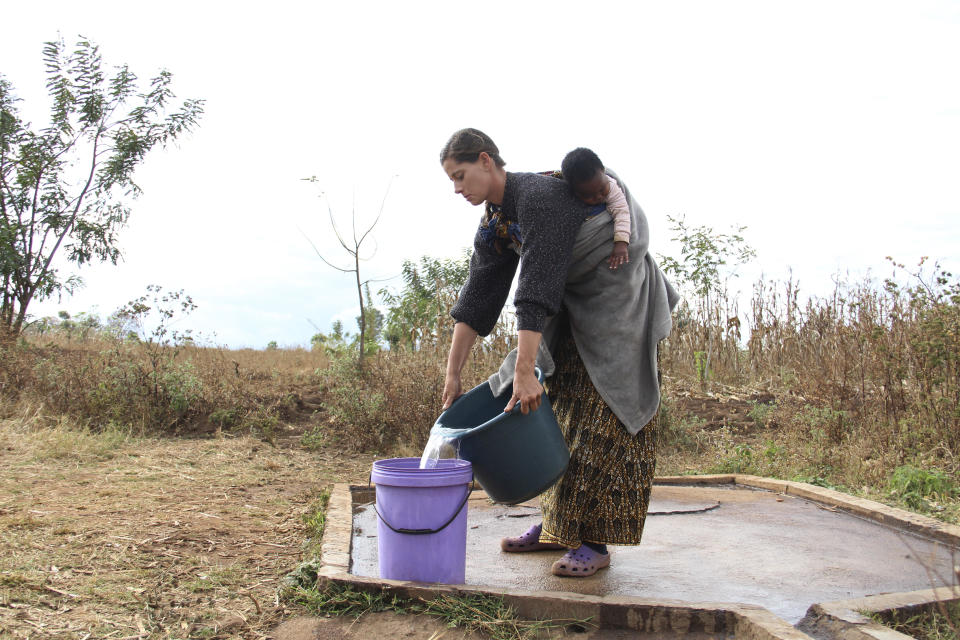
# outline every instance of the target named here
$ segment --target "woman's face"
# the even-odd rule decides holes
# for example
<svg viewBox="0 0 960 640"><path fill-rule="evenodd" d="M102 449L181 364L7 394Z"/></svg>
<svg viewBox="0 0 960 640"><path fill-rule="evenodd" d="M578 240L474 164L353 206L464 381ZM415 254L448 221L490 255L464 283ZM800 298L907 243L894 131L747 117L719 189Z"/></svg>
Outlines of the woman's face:
<svg viewBox="0 0 960 640"><path fill-rule="evenodd" d="M458 162L451 157L443 161L442 165L448 176L454 184L455 193L462 195L465 199L473 205L479 205L488 199L493 181L493 171L495 164L488 154L482 152L476 162Z"/></svg>

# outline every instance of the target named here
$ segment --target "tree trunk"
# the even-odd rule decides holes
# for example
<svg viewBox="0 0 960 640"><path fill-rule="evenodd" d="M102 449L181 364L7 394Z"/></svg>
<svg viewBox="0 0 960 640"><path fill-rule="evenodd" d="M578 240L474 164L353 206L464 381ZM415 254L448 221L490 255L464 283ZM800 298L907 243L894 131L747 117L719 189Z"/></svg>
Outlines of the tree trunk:
<svg viewBox="0 0 960 640"><path fill-rule="evenodd" d="M365 312L362 288L360 280L359 269L359 245L354 253L355 261L355 273L360 305L360 322L359 349L358 364L362 365L364 356L365 346Z"/></svg>
<svg viewBox="0 0 960 640"><path fill-rule="evenodd" d="M33 297L34 294L33 290L25 293L20 301L20 308L15 319L10 327L11 333L16 336L20 335L26 315L27 309Z"/></svg>

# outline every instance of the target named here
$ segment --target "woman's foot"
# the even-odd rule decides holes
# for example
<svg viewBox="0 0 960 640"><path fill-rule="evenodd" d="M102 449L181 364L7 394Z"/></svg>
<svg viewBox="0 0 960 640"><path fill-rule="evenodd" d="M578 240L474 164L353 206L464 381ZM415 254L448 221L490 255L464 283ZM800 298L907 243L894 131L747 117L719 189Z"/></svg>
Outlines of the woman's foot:
<svg viewBox="0 0 960 640"><path fill-rule="evenodd" d="M575 549L571 549L552 565L552 573L557 576L586 577L595 574L598 570L610 566L610 554L597 552L585 544Z"/></svg>
<svg viewBox="0 0 960 640"><path fill-rule="evenodd" d="M527 532L518 537L506 537L501 539L501 549L506 552L525 552L547 550L559 550L567 548L562 545L551 543L542 543L538 541L542 530L542 524L533 525Z"/></svg>

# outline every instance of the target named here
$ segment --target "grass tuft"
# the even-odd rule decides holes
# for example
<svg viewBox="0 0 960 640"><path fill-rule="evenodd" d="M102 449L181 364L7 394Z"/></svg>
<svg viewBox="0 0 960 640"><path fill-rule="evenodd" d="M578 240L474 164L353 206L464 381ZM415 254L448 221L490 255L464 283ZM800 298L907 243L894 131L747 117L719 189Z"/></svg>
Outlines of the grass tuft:
<svg viewBox="0 0 960 640"><path fill-rule="evenodd" d="M934 607L926 609L920 612L907 614L895 611L882 613L870 613L869 615L874 621L884 625L900 633L922 640L960 640L960 601L959 602L941 603Z"/></svg>
<svg viewBox="0 0 960 640"><path fill-rule="evenodd" d="M592 626L589 620L525 620L518 617L515 610L498 597L480 594L455 596L443 595L431 600L417 599L402 599L385 591L363 591L349 585L331 582L319 589L299 586L290 588L285 592L284 597L305 607L313 614L324 616L345 616L358 618L368 613L387 611L402 614L425 615L438 618L449 626L479 632L494 640L526 640L536 637L541 631L574 625L583 629Z"/></svg>
<svg viewBox="0 0 960 640"><path fill-rule="evenodd" d="M319 556L320 549L326 522L326 510L330 497L330 489L324 488L311 503L307 511L302 517L306 530L306 545L307 557L311 559Z"/></svg>

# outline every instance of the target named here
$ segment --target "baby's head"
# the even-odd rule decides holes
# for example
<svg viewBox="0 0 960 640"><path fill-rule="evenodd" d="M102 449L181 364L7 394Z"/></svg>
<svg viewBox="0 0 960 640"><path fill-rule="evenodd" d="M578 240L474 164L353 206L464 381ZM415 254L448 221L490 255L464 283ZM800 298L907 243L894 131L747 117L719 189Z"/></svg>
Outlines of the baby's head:
<svg viewBox="0 0 960 640"><path fill-rule="evenodd" d="M609 192L609 184L606 178L604 166L599 158L592 150L580 147L574 150L566 155L561 165L561 169L564 179L570 186L575 196L586 204L595 205L603 202Z"/></svg>

